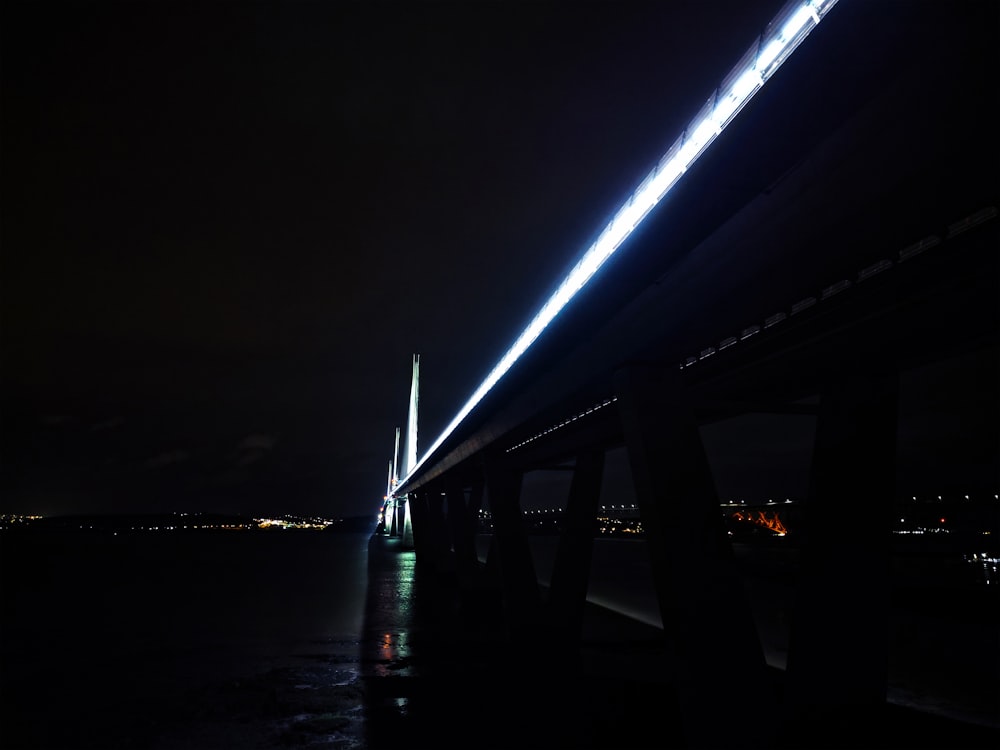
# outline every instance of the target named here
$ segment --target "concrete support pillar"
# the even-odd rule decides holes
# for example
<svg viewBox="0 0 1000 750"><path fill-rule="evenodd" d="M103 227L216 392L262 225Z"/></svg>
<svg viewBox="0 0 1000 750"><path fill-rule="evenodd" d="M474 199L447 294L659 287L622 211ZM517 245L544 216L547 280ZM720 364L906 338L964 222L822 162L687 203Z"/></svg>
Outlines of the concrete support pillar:
<svg viewBox="0 0 1000 750"><path fill-rule="evenodd" d="M496 545L495 553L501 579L503 608L508 630L513 640L524 640L530 644L538 623L540 600L537 578L519 503L523 474L509 465L499 456L494 454L487 457L485 463L486 489L494 521L493 541Z"/></svg>
<svg viewBox="0 0 1000 750"><path fill-rule="evenodd" d="M824 717L833 732L860 717L881 715L886 700L888 659L889 565L891 518L895 492L898 379L896 370L867 363L853 371L832 372L821 393L809 495L804 510L804 534L789 647L787 697L791 724Z"/></svg>
<svg viewBox="0 0 1000 750"><path fill-rule="evenodd" d="M467 580L472 577L473 573L477 566L474 535L475 531L475 518L470 518L464 487L453 483L447 488L447 516L451 545L454 551L455 563L460 579Z"/></svg>
<svg viewBox="0 0 1000 750"><path fill-rule="evenodd" d="M406 526L400 522L399 531L401 538L401 547L415 550L417 559L429 558L429 553L424 552L425 548L429 546L429 510L427 504L426 492L409 493L401 502L405 505L405 515L409 522ZM409 529L408 537L404 532L407 525Z"/></svg>
<svg viewBox="0 0 1000 750"><path fill-rule="evenodd" d="M479 557L477 539L481 529L480 513L485 507L486 488L485 467L473 482L471 487L467 509L469 521L472 527L473 553L478 561ZM490 533L490 543L485 560L485 568L487 572L492 573L496 571L496 562L494 550L494 536L487 528L485 533Z"/></svg>
<svg viewBox="0 0 1000 750"><path fill-rule="evenodd" d="M473 528L474 534L478 530L479 514L483 507L483 501L485 489L485 482L484 478L480 477L473 482L469 496L468 507L468 516Z"/></svg>
<svg viewBox="0 0 1000 750"><path fill-rule="evenodd" d="M489 544L487 550L485 564L485 572L487 580L491 580L498 585L501 577L496 529L497 529L495 515L490 507L489 513L492 520ZM487 493L486 478L486 471L484 465L482 483L479 487L482 493L478 496L480 509L489 506ZM475 502L476 496L474 487L474 493L470 500L471 504Z"/></svg>
<svg viewBox="0 0 1000 750"><path fill-rule="evenodd" d="M411 509L411 505L409 501L409 496L402 502L402 517L400 525L401 546L406 549L414 549L413 519Z"/></svg>
<svg viewBox="0 0 1000 750"><path fill-rule="evenodd" d="M444 507L445 498L437 487L426 491L427 521L426 528L429 544L430 561L437 572L448 572L454 569L453 562L451 558L451 548L450 537Z"/></svg>
<svg viewBox="0 0 1000 750"><path fill-rule="evenodd" d="M630 462L670 656L683 725L681 741L688 747L770 747L773 741L774 696L763 653L742 582L736 572L713 481L690 400L684 393L677 370L636 367L616 373L616 388ZM666 726L664 742L670 741Z"/></svg>
<svg viewBox="0 0 1000 750"><path fill-rule="evenodd" d="M485 566L480 565L476 543L479 527L479 514L483 507L486 491L485 476L481 472L472 482L465 511L465 523L455 519L456 533L455 547L459 589L462 611L466 627L474 631L503 619L503 598L502 577L499 562L499 554L494 551L496 536L491 534L491 552L487 557ZM449 490L449 511L453 506L451 500L452 492L456 493L455 509L459 504L459 495L464 501L464 492L458 487ZM465 541L458 541L461 527L465 529Z"/></svg>
<svg viewBox="0 0 1000 750"><path fill-rule="evenodd" d="M603 450L593 450L577 456L554 566L547 605L550 626L554 627L565 642L578 643L581 637L592 558L595 522L602 483L605 454Z"/></svg>
<svg viewBox="0 0 1000 750"><path fill-rule="evenodd" d="M398 500L394 500L390 502L388 509L389 516L386 520L388 531L388 535L395 538L398 534L397 520L398 522Z"/></svg>

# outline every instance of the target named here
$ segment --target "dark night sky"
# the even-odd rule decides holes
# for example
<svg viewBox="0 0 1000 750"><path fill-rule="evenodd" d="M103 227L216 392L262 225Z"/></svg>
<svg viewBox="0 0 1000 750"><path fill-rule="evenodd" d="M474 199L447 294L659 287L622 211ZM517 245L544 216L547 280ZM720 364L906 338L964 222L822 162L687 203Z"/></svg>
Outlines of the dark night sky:
<svg viewBox="0 0 1000 750"><path fill-rule="evenodd" d="M4 3L2 25L2 461L0 512L63 512L105 510L205 510L336 515L376 512L396 428L405 422L411 353L421 353L421 445L428 445L461 406L594 232L659 158L782 2L726 0L720 2L288 3Z"/></svg>

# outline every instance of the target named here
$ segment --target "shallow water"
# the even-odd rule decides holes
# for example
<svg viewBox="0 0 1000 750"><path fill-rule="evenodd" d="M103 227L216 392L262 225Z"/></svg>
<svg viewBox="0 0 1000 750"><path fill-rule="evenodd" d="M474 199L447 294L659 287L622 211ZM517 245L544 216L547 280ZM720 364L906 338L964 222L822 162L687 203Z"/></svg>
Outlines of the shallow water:
<svg viewBox="0 0 1000 750"><path fill-rule="evenodd" d="M2 692L4 712L0 745L6 748L262 748L295 746L362 747L364 713L360 681L360 643L366 595L368 534L326 534L318 532L194 532L186 534L140 532L111 538L81 534L3 538Z"/></svg>
<svg viewBox="0 0 1000 750"><path fill-rule="evenodd" d="M417 698L412 642L416 591L412 551L395 557L391 571L373 577L368 564L369 535L310 532L199 532L185 536L163 533L111 538L86 535L0 538L0 685L3 713L0 719L0 748L36 748L133 748L145 750L208 750L300 747L359 750L371 742L370 713L406 719ZM1000 631L969 604L968 590L950 590L937 578L932 589L905 589L913 596L894 608L891 699L898 703L965 719L997 721L996 665L1000 663ZM661 623L643 543L600 539L595 545L590 600L653 626ZM768 662L781 668L786 652L795 560L780 550L763 553L737 548ZM556 539L536 536L531 543L541 584L549 581ZM484 655L472 652L462 655L471 670Z"/></svg>

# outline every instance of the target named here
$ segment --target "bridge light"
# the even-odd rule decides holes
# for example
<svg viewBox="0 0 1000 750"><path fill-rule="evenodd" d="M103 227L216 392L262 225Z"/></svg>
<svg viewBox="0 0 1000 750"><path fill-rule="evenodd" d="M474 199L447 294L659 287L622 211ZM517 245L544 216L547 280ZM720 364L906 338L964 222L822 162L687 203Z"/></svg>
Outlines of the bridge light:
<svg viewBox="0 0 1000 750"><path fill-rule="evenodd" d="M913 244L901 249L898 254L898 261L903 262L924 251L940 244L940 238L936 235L930 235Z"/></svg>
<svg viewBox="0 0 1000 750"><path fill-rule="evenodd" d="M852 286L850 280L843 279L823 289L821 296L823 300L825 300L832 296L848 289Z"/></svg>
<svg viewBox="0 0 1000 750"><path fill-rule="evenodd" d="M508 371L577 293L582 289L696 160L769 79L838 0L794 0L786 4L710 98L709 102L688 126L647 177L642 181L528 325L426 452L409 470L401 485L433 454Z"/></svg>
<svg viewBox="0 0 1000 750"><path fill-rule="evenodd" d="M787 315L783 312L779 312L772 315L765 319L764 328L766 329L771 327L777 324L786 319Z"/></svg>
<svg viewBox="0 0 1000 750"><path fill-rule="evenodd" d="M994 206L989 206L950 225L947 231L946 238L949 239L980 224L995 218L998 214L998 209Z"/></svg>
<svg viewBox="0 0 1000 750"><path fill-rule="evenodd" d="M791 309L791 313L793 316L815 305L816 301L816 297L808 297L794 304Z"/></svg>

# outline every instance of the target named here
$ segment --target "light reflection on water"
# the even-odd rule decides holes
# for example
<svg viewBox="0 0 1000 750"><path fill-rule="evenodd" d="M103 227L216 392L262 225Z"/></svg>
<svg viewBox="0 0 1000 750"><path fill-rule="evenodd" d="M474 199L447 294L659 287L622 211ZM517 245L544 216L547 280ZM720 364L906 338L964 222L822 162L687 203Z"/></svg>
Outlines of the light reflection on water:
<svg viewBox="0 0 1000 750"><path fill-rule="evenodd" d="M977 582L989 586L996 586L1000 580L1000 555L995 553L983 552L976 552L963 555L963 560L974 572L974 576Z"/></svg>
<svg viewBox="0 0 1000 750"><path fill-rule="evenodd" d="M377 677L398 676L409 676L412 672L412 629L414 618L415 551L392 548L392 555L383 555L370 560L366 609L366 638L372 651L369 656L373 673Z"/></svg>

